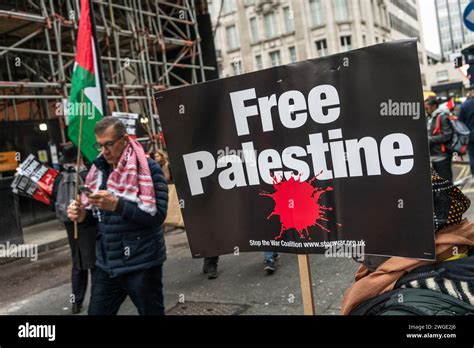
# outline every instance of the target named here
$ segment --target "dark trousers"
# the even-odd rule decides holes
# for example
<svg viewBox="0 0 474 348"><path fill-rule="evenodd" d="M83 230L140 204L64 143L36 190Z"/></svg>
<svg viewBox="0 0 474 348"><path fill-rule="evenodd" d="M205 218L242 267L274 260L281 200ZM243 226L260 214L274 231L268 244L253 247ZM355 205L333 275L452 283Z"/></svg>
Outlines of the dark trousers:
<svg viewBox="0 0 474 348"><path fill-rule="evenodd" d="M75 268L72 268L71 276L72 288L72 292L74 296L72 302L74 303L81 304L83 303L88 283L88 270L83 270Z"/></svg>
<svg viewBox="0 0 474 348"><path fill-rule="evenodd" d="M205 266L215 266L217 267L219 259L219 257L217 256L213 257L206 257L204 258L204 262Z"/></svg>
<svg viewBox="0 0 474 348"><path fill-rule="evenodd" d="M452 158L449 156L444 160L436 162L432 162L433 168L438 174L441 177L448 180L452 183L452 176L453 178L452 169Z"/></svg>
<svg viewBox="0 0 474 348"><path fill-rule="evenodd" d="M468 147L469 163L470 161L471 176L473 176L474 178L474 142L469 142Z"/></svg>
<svg viewBox="0 0 474 348"><path fill-rule="evenodd" d="M128 295L136 307L140 315L164 315L164 307L162 277L162 265L151 268L132 272L117 277L111 278L108 273L98 268L93 271L92 278L91 299L88 311L88 315L116 315L121 305Z"/></svg>

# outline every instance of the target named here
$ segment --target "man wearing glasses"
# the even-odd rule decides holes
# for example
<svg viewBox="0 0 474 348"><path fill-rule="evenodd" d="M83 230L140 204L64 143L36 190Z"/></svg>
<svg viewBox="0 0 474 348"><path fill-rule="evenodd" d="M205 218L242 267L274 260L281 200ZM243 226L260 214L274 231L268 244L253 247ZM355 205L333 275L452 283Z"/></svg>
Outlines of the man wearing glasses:
<svg viewBox="0 0 474 348"><path fill-rule="evenodd" d="M116 315L125 298L129 295L140 315L164 315L162 280L162 265L166 258L166 253L162 225L166 217L168 201L168 188L162 171L158 163L146 157L142 146L126 134L126 128L120 120L114 117L104 117L95 127L97 146L102 151L95 161L86 179L86 184L92 193L84 194L68 207L68 218L81 224L97 221L96 268L92 276L91 298L88 311L89 315Z"/></svg>

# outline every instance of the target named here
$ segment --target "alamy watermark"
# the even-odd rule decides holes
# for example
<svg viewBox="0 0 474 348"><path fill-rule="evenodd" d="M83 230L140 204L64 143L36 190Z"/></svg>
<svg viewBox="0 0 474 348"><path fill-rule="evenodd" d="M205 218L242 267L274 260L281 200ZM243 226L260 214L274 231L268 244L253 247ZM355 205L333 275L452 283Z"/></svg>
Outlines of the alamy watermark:
<svg viewBox="0 0 474 348"><path fill-rule="evenodd" d="M38 244L13 244L8 241L4 244L0 244L0 258L30 258L31 261L38 261Z"/></svg>
<svg viewBox="0 0 474 348"><path fill-rule="evenodd" d="M380 104L380 116L391 116L398 117L396 116L410 117L415 120L419 119L421 115L420 104L419 102L397 102L390 99L389 100Z"/></svg>
<svg viewBox="0 0 474 348"><path fill-rule="evenodd" d="M90 102L72 102L68 100L63 102L57 102L55 105L55 113L57 116L64 115L82 115L82 117L87 117L87 119L92 119L100 115L96 111L95 106Z"/></svg>
<svg viewBox="0 0 474 348"><path fill-rule="evenodd" d="M217 152L217 159L222 162L229 163L242 163L246 162L252 164L256 164L257 154L257 150L236 149L231 149L227 146L223 149L219 149Z"/></svg>
<svg viewBox="0 0 474 348"><path fill-rule="evenodd" d="M326 250L324 256L332 258L352 258L358 261L363 261L365 253L365 241L361 240L362 241L339 241L325 242L321 242Z"/></svg>

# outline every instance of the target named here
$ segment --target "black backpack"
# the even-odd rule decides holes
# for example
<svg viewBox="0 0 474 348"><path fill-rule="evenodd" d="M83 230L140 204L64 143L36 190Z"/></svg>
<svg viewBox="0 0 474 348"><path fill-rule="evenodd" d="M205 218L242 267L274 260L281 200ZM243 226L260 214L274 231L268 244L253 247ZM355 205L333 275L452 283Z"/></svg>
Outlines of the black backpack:
<svg viewBox="0 0 474 348"><path fill-rule="evenodd" d="M464 156L467 152L468 146L470 139L470 131L468 127L454 115L450 115L448 118L451 127L453 131L453 135L451 141L447 145L447 149L451 154L455 154L458 156ZM434 132L441 132L441 115L439 115L437 119L437 123Z"/></svg>
<svg viewBox="0 0 474 348"><path fill-rule="evenodd" d="M449 119L451 126L453 130L453 135L449 149L451 153L455 153L459 156L464 156L467 152L468 146L470 139L470 130L462 121L458 120L456 116L450 116Z"/></svg>
<svg viewBox="0 0 474 348"><path fill-rule="evenodd" d="M61 173L62 177L60 180L56 194L55 205L56 217L62 222L71 222L67 216L67 208L71 201L75 199L76 179L76 172L72 170L68 170ZM82 183L82 179L79 175L79 185L83 184Z"/></svg>

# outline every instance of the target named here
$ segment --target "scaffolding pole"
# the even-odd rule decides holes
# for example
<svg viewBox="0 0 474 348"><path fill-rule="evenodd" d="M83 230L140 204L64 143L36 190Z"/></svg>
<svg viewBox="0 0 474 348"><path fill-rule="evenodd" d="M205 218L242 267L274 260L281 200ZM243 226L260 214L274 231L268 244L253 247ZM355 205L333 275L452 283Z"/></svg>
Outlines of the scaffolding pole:
<svg viewBox="0 0 474 348"><path fill-rule="evenodd" d="M194 0L93 0L92 5L97 25L97 37L107 94L111 111L135 112L148 119L149 128L153 134L158 133L158 110L154 95L156 91L188 85L205 81L205 72L215 67L204 66ZM42 101L49 107L64 99L69 99L74 62L77 31L80 12L78 0L41 0L35 3L25 0L3 0L0 6L0 66L6 67L7 75L0 73L0 121L31 120L31 112L19 113L18 102L34 104ZM62 119L63 115L49 112L46 107L45 117Z"/></svg>

